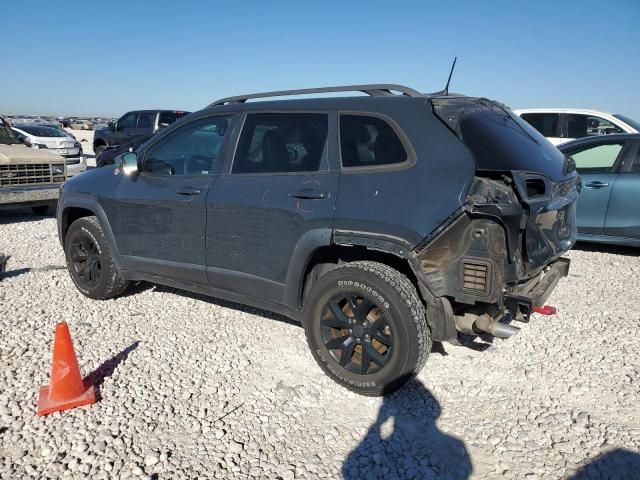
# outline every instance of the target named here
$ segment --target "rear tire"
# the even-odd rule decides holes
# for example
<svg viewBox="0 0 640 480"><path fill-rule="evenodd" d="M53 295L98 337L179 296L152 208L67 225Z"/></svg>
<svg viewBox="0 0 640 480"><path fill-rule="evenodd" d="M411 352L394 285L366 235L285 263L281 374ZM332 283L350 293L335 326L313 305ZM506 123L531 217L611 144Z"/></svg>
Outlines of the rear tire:
<svg viewBox="0 0 640 480"><path fill-rule="evenodd" d="M370 261L359 261L341 265L331 270L321 277L312 288L304 308L303 319L308 343L314 357L319 365L330 378L356 393L369 396L378 396L393 392L404 385L422 369L431 350L431 339L426 320L424 307L412 283L403 275L387 265Z"/></svg>
<svg viewBox="0 0 640 480"><path fill-rule="evenodd" d="M78 290L86 296L93 299L104 300L114 297L125 291L128 286L129 282L123 279L114 264L108 242L105 237L100 223L95 216L81 217L70 225L65 238L65 254L68 270L72 279Z"/></svg>

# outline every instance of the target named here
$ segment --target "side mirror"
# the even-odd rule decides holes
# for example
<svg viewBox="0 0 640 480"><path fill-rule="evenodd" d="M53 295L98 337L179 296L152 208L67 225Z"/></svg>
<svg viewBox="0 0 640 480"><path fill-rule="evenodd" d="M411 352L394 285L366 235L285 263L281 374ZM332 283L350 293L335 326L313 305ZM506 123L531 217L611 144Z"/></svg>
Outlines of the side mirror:
<svg viewBox="0 0 640 480"><path fill-rule="evenodd" d="M33 146L29 138L25 136L21 136L19 139L24 145L28 147L32 147Z"/></svg>
<svg viewBox="0 0 640 480"><path fill-rule="evenodd" d="M115 126L116 128L115 122L108 122L107 127L109 129L113 131L115 131Z"/></svg>
<svg viewBox="0 0 640 480"><path fill-rule="evenodd" d="M125 152L121 157L121 167L124 174L129 176L138 173L138 160L136 152Z"/></svg>

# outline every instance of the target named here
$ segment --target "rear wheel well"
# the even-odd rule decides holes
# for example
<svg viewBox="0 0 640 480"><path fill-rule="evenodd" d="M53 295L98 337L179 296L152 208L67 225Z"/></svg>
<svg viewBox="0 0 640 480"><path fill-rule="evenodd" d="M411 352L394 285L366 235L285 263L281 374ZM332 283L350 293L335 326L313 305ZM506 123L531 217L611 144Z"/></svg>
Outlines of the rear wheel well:
<svg viewBox="0 0 640 480"><path fill-rule="evenodd" d="M94 149L100 146L106 146L107 144L104 140L100 139L98 139L94 141L93 146L94 144Z"/></svg>
<svg viewBox="0 0 640 480"><path fill-rule="evenodd" d="M68 230L71 224L80 218L89 216L93 216L96 214L90 210L84 208L74 207L69 207L64 210L62 216L62 240L64 241Z"/></svg>
<svg viewBox="0 0 640 480"><path fill-rule="evenodd" d="M386 265L396 270L405 275L414 286L423 304L426 304L419 287L417 279L407 260L393 254L369 249L362 246L341 246L333 245L315 250L312 256L309 260L303 276L303 283L301 291L300 303L303 307L308 293L318 279L324 274L336 266L345 263L365 260L378 262Z"/></svg>

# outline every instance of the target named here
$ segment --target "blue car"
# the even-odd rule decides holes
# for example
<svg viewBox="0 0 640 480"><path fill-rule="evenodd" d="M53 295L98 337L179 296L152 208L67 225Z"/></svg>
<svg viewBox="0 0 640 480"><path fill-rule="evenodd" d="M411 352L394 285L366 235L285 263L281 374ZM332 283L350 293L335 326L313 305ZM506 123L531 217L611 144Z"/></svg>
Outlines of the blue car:
<svg viewBox="0 0 640 480"><path fill-rule="evenodd" d="M583 188L579 198L577 214L578 240L640 247L640 134L615 134L582 138L557 147L564 153L573 159L582 180Z"/></svg>

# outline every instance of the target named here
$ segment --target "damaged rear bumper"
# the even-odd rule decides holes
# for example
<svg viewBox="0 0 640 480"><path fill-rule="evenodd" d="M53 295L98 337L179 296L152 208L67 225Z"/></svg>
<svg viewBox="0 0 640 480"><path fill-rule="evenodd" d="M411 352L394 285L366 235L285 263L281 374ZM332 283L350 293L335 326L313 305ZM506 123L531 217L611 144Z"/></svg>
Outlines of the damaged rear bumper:
<svg viewBox="0 0 640 480"><path fill-rule="evenodd" d="M567 276L570 268L570 259L562 257L549 264L540 275L524 283L509 288L503 297L503 304L516 320L528 321L534 307L543 306L557 285L559 280Z"/></svg>

